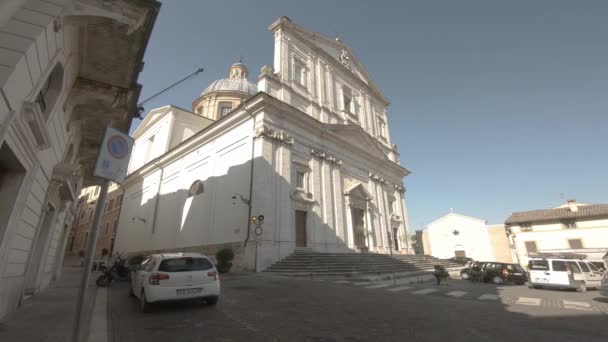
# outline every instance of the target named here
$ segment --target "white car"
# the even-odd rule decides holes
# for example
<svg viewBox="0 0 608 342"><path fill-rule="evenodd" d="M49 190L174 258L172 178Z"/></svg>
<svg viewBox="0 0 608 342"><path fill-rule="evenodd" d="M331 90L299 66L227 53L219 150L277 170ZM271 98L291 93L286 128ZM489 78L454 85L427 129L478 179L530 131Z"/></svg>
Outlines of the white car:
<svg viewBox="0 0 608 342"><path fill-rule="evenodd" d="M534 288L547 287L564 288L575 289L580 292L584 292L589 288L599 288L603 275L601 271L593 264L585 260L569 259L533 258L529 262L529 281Z"/></svg>
<svg viewBox="0 0 608 342"><path fill-rule="evenodd" d="M142 312L148 311L151 303L198 299L204 300L211 305L217 304L220 296L220 282L218 272L210 259L199 253L174 253L170 254L155 254L147 257L134 270L131 277L130 294L139 298Z"/></svg>

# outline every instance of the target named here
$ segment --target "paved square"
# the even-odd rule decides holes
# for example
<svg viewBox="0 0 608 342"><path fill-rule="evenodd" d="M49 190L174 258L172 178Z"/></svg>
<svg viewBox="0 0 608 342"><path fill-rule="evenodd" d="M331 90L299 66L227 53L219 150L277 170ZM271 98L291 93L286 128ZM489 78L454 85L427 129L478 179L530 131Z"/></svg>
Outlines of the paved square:
<svg viewBox="0 0 608 342"><path fill-rule="evenodd" d="M541 299L539 298L525 297L519 297L515 303L515 304L524 305L536 306L540 306L541 302Z"/></svg>
<svg viewBox="0 0 608 342"><path fill-rule="evenodd" d="M431 289L423 289L411 292L413 293L411 294L427 294L435 292L439 291L436 289L429 288Z"/></svg>
<svg viewBox="0 0 608 342"><path fill-rule="evenodd" d="M571 309L587 311L591 311L593 310L590 303L586 302L573 301L567 300L563 300L562 302L564 306L564 308Z"/></svg>
<svg viewBox="0 0 608 342"><path fill-rule="evenodd" d="M408 290L414 288L410 286L398 286L400 287L396 287L388 289L387 290L387 291L394 292L398 292Z"/></svg>
<svg viewBox="0 0 608 342"><path fill-rule="evenodd" d="M500 296L495 294L484 294L480 296L477 298L480 300L499 300L500 298Z"/></svg>

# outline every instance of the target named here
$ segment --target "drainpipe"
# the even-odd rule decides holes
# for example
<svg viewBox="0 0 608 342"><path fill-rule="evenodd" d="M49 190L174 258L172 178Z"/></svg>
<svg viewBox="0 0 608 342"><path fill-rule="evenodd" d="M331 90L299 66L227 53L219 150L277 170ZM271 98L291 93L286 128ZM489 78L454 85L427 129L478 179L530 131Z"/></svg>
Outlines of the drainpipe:
<svg viewBox="0 0 608 342"><path fill-rule="evenodd" d="M246 247L250 239L251 227L252 203L253 186L254 166L255 140L255 118L253 114L248 111L246 107L243 107L243 110L252 117L253 124L252 131L252 144L250 162L250 172L249 189L248 200L244 201L248 206L247 227L247 231L246 238L244 242L244 247ZM257 271L257 245L256 243L255 262L255 268Z"/></svg>

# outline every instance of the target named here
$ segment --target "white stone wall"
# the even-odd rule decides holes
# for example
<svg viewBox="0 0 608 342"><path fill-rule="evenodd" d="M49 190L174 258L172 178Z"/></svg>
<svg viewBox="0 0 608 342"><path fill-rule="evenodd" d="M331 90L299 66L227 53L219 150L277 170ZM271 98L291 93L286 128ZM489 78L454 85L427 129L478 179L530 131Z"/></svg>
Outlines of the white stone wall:
<svg viewBox="0 0 608 342"><path fill-rule="evenodd" d="M262 81L258 88L288 103L324 123L337 124L358 124L384 147L386 153L397 160L396 153L392 147L387 118L388 102L379 92L369 77L347 47L342 49L340 43L332 42L317 34L314 44L311 44L308 32L291 24L271 27L275 35L274 71L278 77L277 82ZM344 108L343 94L346 90L352 92L353 106L349 111ZM344 49L348 50L349 57L348 70L338 60ZM304 72L299 83L300 76L296 76L296 64L303 65ZM385 134L380 134L383 123Z"/></svg>
<svg viewBox="0 0 608 342"><path fill-rule="evenodd" d="M39 248L43 250L37 288L44 288L58 272L59 262L62 258L61 248L65 237L65 222L66 210L55 200L47 197L53 167L64 158L68 145L74 137L67 130L68 119L61 106L74 80L78 65L73 55L76 44L75 33L70 26L55 27L54 20L63 9L62 2L24 1L11 1L0 4L0 107L0 140L10 147L26 170L26 174L19 192L15 195L12 215L0 238L0 317L17 305L25 285L25 277L33 248ZM46 124L50 148L40 151L32 145L31 136L17 123L24 101L33 101L51 72L59 62L64 68L63 87L48 117ZM48 233L40 234L44 203L49 202L56 207L57 215ZM47 237L45 241L40 241L41 236Z"/></svg>
<svg viewBox="0 0 608 342"><path fill-rule="evenodd" d="M427 234L430 247L429 254L435 257L445 259L455 257L455 250L465 250L466 256L478 261L494 261L494 257L485 222L482 220L452 213L441 218L426 226L423 234ZM458 235L454 235L454 230L458 230Z"/></svg>
<svg viewBox="0 0 608 342"><path fill-rule="evenodd" d="M163 163L162 168L156 167L126 184L115 248L119 252L130 252L166 249L244 241L246 236L247 208L239 199L235 201L231 198L236 192L248 197L249 175L249 161L251 157L252 121L247 120L201 144L194 146L171 162ZM204 193L190 198L188 191L192 183L197 180L204 181ZM160 197L157 197L160 183Z"/></svg>

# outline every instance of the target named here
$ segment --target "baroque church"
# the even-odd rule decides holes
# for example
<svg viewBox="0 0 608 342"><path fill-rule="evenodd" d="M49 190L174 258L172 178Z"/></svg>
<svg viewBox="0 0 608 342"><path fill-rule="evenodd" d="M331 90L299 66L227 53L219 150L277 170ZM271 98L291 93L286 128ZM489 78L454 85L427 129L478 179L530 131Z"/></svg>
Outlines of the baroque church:
<svg viewBox="0 0 608 342"><path fill-rule="evenodd" d="M410 172L400 164L398 149L391 141L387 117L389 102L348 46L342 42L302 28L286 17L281 17L268 27L274 35L274 64L263 66L256 85L248 80L248 68L241 62L231 65L228 77L214 81L193 101L191 111L171 105L151 110L134 134L135 142L126 182L115 250L120 253L144 253L168 251L197 251L212 256L219 249L230 246L235 252L235 268L260 271L300 249L333 253L391 253L414 254L408 238L410 233L403 180Z"/></svg>

